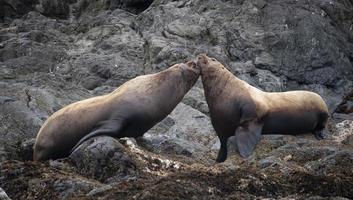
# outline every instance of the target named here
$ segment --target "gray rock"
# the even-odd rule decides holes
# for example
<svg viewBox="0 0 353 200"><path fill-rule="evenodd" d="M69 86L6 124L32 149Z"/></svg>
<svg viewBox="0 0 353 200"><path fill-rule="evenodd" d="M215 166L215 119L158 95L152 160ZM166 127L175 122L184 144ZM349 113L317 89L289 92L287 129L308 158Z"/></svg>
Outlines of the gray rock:
<svg viewBox="0 0 353 200"><path fill-rule="evenodd" d="M37 10L44 15L49 17L58 18L67 18L69 15L69 4L68 6L69 1L67 0L62 0L64 1L58 0L39 0L39 4L36 7Z"/></svg>
<svg viewBox="0 0 353 200"><path fill-rule="evenodd" d="M10 69L5 66L1 66L0 72L0 76L2 80L7 79L12 79L16 78L16 74L15 74L13 69Z"/></svg>
<svg viewBox="0 0 353 200"><path fill-rule="evenodd" d="M0 200L11 200L7 195L5 191L0 187Z"/></svg>
<svg viewBox="0 0 353 200"><path fill-rule="evenodd" d="M204 95L203 89L201 89L197 87L193 87L185 96L182 101L185 104L192 107L192 108L196 109L201 112L207 115L209 114L209 109L205 98Z"/></svg>
<svg viewBox="0 0 353 200"><path fill-rule="evenodd" d="M293 140L293 137L288 135L263 135L262 141L263 140L270 143L273 148L278 148L285 145L286 144L290 141Z"/></svg>
<svg viewBox="0 0 353 200"><path fill-rule="evenodd" d="M33 158L33 149L35 142L35 138L31 138L31 139L26 140L22 142L19 150L19 155L21 155L22 160L32 160Z"/></svg>
<svg viewBox="0 0 353 200"><path fill-rule="evenodd" d="M31 191L40 191L44 192L45 190L43 191L44 188L48 187L52 188L52 193L51 195L55 194L55 196L61 199L69 199L74 197L78 195L79 194L84 194L91 190L95 187L99 187L101 184L90 181L83 178L74 177L70 178L59 179L53 177L52 180L48 181L43 180L39 178L34 178L29 180L28 183L28 190ZM43 195L43 192L42 194L39 195Z"/></svg>
<svg viewBox="0 0 353 200"><path fill-rule="evenodd" d="M137 167L135 162L127 152L122 144L118 141L111 137L105 136L100 137L92 138L85 142L76 149L70 156L70 158L78 170L79 173L86 176L94 178L103 182L107 182L116 178L117 177L123 178L128 176L132 176L136 174Z"/></svg>
<svg viewBox="0 0 353 200"><path fill-rule="evenodd" d="M183 19L178 19L172 22L167 25L166 30L169 34L175 35L186 38L190 38L194 39L195 37L199 37L206 32L206 27L204 26L197 25L197 24L200 20L196 18L193 19L193 20L182 18Z"/></svg>
<svg viewBox="0 0 353 200"><path fill-rule="evenodd" d="M255 63L254 61L255 66L260 68L264 66L271 66L275 65L273 57L268 53L266 52L262 52L259 56L255 57Z"/></svg>
<svg viewBox="0 0 353 200"><path fill-rule="evenodd" d="M279 77L276 76L271 72L267 70L263 70L259 69L258 68L257 73L253 78L256 82L257 84L255 85L267 92L282 92L284 88L283 80Z"/></svg>
<svg viewBox="0 0 353 200"><path fill-rule="evenodd" d="M41 126L49 115L59 109L64 105L81 98L88 97L88 95L78 90L71 88L71 90L75 90L75 93L65 92L59 89L53 91L50 87L50 81L47 81L47 85L45 89L28 86L22 83L12 83L0 82L2 90L0 92L0 120L1 118L0 127L0 135L3 139L0 142L1 145L7 153L3 154L11 157L14 159L24 160L31 160L31 145L33 145L33 141L29 142L31 139L35 138Z"/></svg>
<svg viewBox="0 0 353 200"><path fill-rule="evenodd" d="M19 151L21 142L27 139L34 138L36 134L39 129L42 122L34 113L29 110L27 106L19 101L14 101L16 102L7 103L1 107L0 121L0 127L2 131L0 133L2 139L0 142L1 145L7 153L7 155L15 159L21 159L23 155L19 155Z"/></svg>
<svg viewBox="0 0 353 200"><path fill-rule="evenodd" d="M103 86L95 88L92 92L92 94L96 96L97 95L103 95L111 92L115 90L116 89L115 87L107 86Z"/></svg>
<svg viewBox="0 0 353 200"><path fill-rule="evenodd" d="M102 79L99 78L94 76L88 76L90 77L86 77L83 81L82 79L81 85L85 88L89 90L92 90L102 85L103 83Z"/></svg>
<svg viewBox="0 0 353 200"><path fill-rule="evenodd" d="M20 17L28 12L34 8L35 1L15 0L5 0L0 3L0 21L2 22L6 22L10 21L14 18Z"/></svg>
<svg viewBox="0 0 353 200"><path fill-rule="evenodd" d="M145 141L143 143L150 149L156 152L179 154L191 156L197 159L204 159L202 155L204 155L218 143L218 139L211 124L208 116L182 103L180 103L172 112L169 116L146 133L145 133L143 137Z"/></svg>
<svg viewBox="0 0 353 200"><path fill-rule="evenodd" d="M338 105L336 110L335 111L335 112L340 113L348 114L353 113L353 92L350 94L349 94L343 98L342 102Z"/></svg>
<svg viewBox="0 0 353 200"><path fill-rule="evenodd" d="M64 181L58 180L53 185L54 190L58 193L59 193L58 197L61 199L67 199L71 196L75 196L78 192L84 192L91 187L90 183L86 183L85 181L79 180L68 180Z"/></svg>
<svg viewBox="0 0 353 200"><path fill-rule="evenodd" d="M43 198L48 199L53 198L68 199L84 195L93 189L96 188L102 187L102 184L95 180L90 180L78 175L74 171L65 161L56 161L55 167L53 163L50 166L46 163L25 162L13 161L0 162L0 184L6 191L9 196L14 199L21 199L23 198L28 199ZM63 167L58 167L60 165Z"/></svg>
<svg viewBox="0 0 353 200"><path fill-rule="evenodd" d="M137 14L142 12L148 8L153 2L152 0L119 0L111 1L97 0L99 1L93 0L79 0L75 6L75 13L73 14L79 15L84 13L88 13L101 11L104 10L109 10L122 9L132 13Z"/></svg>
<svg viewBox="0 0 353 200"><path fill-rule="evenodd" d="M281 165L281 161L278 157L274 156L270 156L270 157L265 158L258 161L258 165L261 169L269 167L275 165Z"/></svg>
<svg viewBox="0 0 353 200"><path fill-rule="evenodd" d="M277 76L274 84L265 85L269 81L259 76L259 86L269 91L275 91L288 90L285 82L288 78L302 84L321 84L330 86L341 82L335 80L344 80L352 75L352 70L344 71L345 66L350 66L351 48L351 43L346 43L342 46L345 56L338 60L334 59L337 51L337 43L329 40L330 33L321 34L323 29L335 32L333 27L321 16L319 11L323 5L315 1L310 10L302 10L299 5L306 3L298 2L294 8L296 12L289 9L291 2L284 2L280 5L261 3L245 3L241 5L234 3L230 4L220 3L215 4L206 1L201 3L196 2L191 5L198 7L200 12L203 8L212 8L211 10L188 15L186 21L194 21L195 16L207 16L207 21L200 17L200 22L195 22L193 27L207 27L206 34L199 33L205 37L195 52L207 52L211 53L228 66L232 67L231 61L246 61L253 60L256 67L267 70ZM178 8L174 2L167 2L156 6L162 11L150 10L141 16L142 31L147 31L151 38L155 38L164 27L169 31L174 25L175 20L190 9L183 7ZM153 50L148 52L158 52L164 48L164 44L168 44L170 49L179 47L183 40L179 38L170 37L167 33L164 38L157 41L163 41L157 51ZM336 39L340 41L349 40L351 34L346 35L346 32L336 32ZM189 39L181 33L171 31L190 43L195 39ZM228 14L227 8L234 10L247 10L248 12L237 12L233 15ZM339 97L329 101L331 109L339 101ZM194 49L189 45L184 47L186 56ZM221 50L217 53L212 48L225 49L229 52ZM313 27L320 23L325 24L314 28L309 28L307 24ZM185 27L181 30L186 31L189 27ZM298 86L290 89L299 89ZM308 52L301 50L306 48ZM248 19L252 19L250 24ZM174 8L173 12L169 11ZM312 21L306 19L314 19ZM145 28L144 24L148 24Z"/></svg>
<svg viewBox="0 0 353 200"><path fill-rule="evenodd" d="M191 142L190 142L176 138L172 138L165 136L154 136L150 135L152 136L146 136L141 138L137 140L138 144L150 151L151 151L158 154L170 154L187 156L191 157L195 151L200 151L204 150L199 146L201 145L195 145L195 143Z"/></svg>
<svg viewBox="0 0 353 200"><path fill-rule="evenodd" d="M325 157L333 154L337 152L337 148L328 146L317 146L319 147L311 146L314 144L308 140L302 140L302 143L299 139L299 141L295 141L291 143L287 144L276 149L271 152L270 155L273 155L277 157L284 158L289 155L290 155L292 161L294 161L298 163L304 163L316 160L319 160Z"/></svg>
<svg viewBox="0 0 353 200"><path fill-rule="evenodd" d="M332 116L333 119L338 120L353 120L353 114L347 114L337 113L333 113Z"/></svg>
<svg viewBox="0 0 353 200"><path fill-rule="evenodd" d="M353 148L353 135L349 135L346 139L342 141L342 143L350 147L351 148Z"/></svg>
<svg viewBox="0 0 353 200"><path fill-rule="evenodd" d="M98 195L109 190L113 189L114 188L110 185L104 185L104 186L97 188L96 188L92 190L88 193L87 192L86 196L93 196Z"/></svg>
<svg viewBox="0 0 353 200"><path fill-rule="evenodd" d="M129 0L125 1L87 0L66 0L62 1L36 0L0 0L0 102L0 168L0 183L7 193L15 198L69 198L79 198L93 190L103 197L110 191L99 191L103 185L94 180L122 183L114 189L122 189L119 198L139 198L139 186L145 185L144 179L135 175L141 170L148 175L148 183L156 174L159 182L172 177L181 177L168 184L154 184L148 189L143 188L146 198L154 194L153 189L177 196L189 192L187 197L218 199L218 194L229 195L228 191L235 191L229 198L271 198L275 196L303 199L311 197L319 199L323 196L349 196L351 189L345 183L351 175L350 151L351 147L350 135L342 132L351 130L345 126L335 127L343 121L351 119L351 89L353 85L353 26L353 6L351 1L325 0L302 1L282 0L267 1L261 0L214 0L179 1L167 0ZM224 172L239 168L247 169L230 173L229 182L241 184L222 184L227 177L210 184L213 179L208 176L207 181L202 181L202 189L197 190L198 172L206 167L200 165L214 163L215 155L219 147L219 142L208 117L209 112L203 93L201 81L187 94L180 105L164 120L137 141L146 148L141 148L130 139L126 139L123 147L116 140L97 138L84 144L73 161L76 169L62 161L51 161L48 166L17 161L8 165L9 159L21 160L30 158L32 143L40 127L47 117L67 104L93 96L108 93L126 81L139 75L156 72L177 63L192 59L199 53L206 53L222 62L236 76L265 91L282 91L304 89L319 93L326 101L333 116L329 127L333 134L347 135L342 144L329 140L318 142L309 137L277 136L264 136L250 159L242 159L235 156L225 165L221 164L206 168L207 173ZM295 181L288 183L286 179L277 179L268 175L267 170L276 172L276 178L294 171L299 180L316 180L318 174L333 188L343 188L330 193L321 193L317 190L302 194L302 184ZM192 177L192 187L196 192L187 189L188 184L184 177ZM264 186L273 182L280 186L268 191ZM248 190L233 189L248 182ZM266 174L261 178L255 177L259 169ZM136 160L143 163L138 170L134 164ZM80 174L93 179L87 180L78 174L79 169L83 170ZM177 174L180 167L187 176ZM332 182L331 175L341 177ZM134 182L136 178L137 185L124 187ZM247 162L256 169L245 167ZM176 157L183 162L178 163L174 161ZM184 162L193 163L189 167ZM93 144L101 145L95 149ZM245 173L243 178L238 172ZM211 197L204 195L213 193Z"/></svg>
<svg viewBox="0 0 353 200"><path fill-rule="evenodd" d="M350 144L350 139L353 134L353 120L345 120L343 121L338 123L334 125L332 132L333 132L332 135L333 139L337 141L337 142L341 142L345 144Z"/></svg>
<svg viewBox="0 0 353 200"><path fill-rule="evenodd" d="M310 162L309 162L304 166L313 173L319 175L326 175L332 173L334 173L338 171L343 174L350 173L352 164L353 164L353 152L350 150L340 150L342 151L337 151L337 152L322 158L322 159Z"/></svg>
<svg viewBox="0 0 353 200"><path fill-rule="evenodd" d="M0 162L2 162L6 160L12 156L9 156L9 153L7 149L6 150L4 146L1 146L0 149Z"/></svg>

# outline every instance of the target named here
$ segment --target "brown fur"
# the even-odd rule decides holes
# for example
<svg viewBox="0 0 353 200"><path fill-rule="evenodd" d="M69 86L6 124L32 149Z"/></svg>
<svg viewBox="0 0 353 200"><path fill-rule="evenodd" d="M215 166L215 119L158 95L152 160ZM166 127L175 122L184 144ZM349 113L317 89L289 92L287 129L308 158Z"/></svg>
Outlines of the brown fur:
<svg viewBox="0 0 353 200"><path fill-rule="evenodd" d="M188 90L194 85L198 78L200 71L194 62L191 61L187 63L177 64L159 73L141 76L133 79L125 83L111 93L106 95L95 97L77 102L69 105L58 111L48 118L41 128L37 136L34 148L34 160L41 160L54 159L68 156L71 150L76 148L80 144L91 137L102 135L109 135L115 137L137 137L141 136L149 129L169 114L182 99Z"/></svg>
<svg viewBox="0 0 353 200"><path fill-rule="evenodd" d="M265 92L258 89L237 78L220 63L216 60L205 55L199 55L197 64L201 67L201 75L206 99L210 110L211 120L213 125L221 142L221 148L217 160L220 162L226 160L226 145L227 139L235 134L237 129L242 126L247 127L249 123L257 123L261 125L260 130L262 134L292 134L292 135L310 132L320 131L325 128L328 117L328 110L326 105L322 98L317 94L309 91L269 92Z"/></svg>

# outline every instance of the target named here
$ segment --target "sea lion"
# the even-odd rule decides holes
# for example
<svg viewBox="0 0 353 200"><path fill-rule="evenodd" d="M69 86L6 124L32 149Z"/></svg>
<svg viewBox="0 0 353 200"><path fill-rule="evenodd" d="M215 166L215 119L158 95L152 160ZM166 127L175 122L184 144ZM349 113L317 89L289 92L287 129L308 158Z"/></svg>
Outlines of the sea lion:
<svg viewBox="0 0 353 200"><path fill-rule="evenodd" d="M49 117L40 129L35 142L33 160L37 161L67 157L71 151L90 138L101 135L108 135L116 138L127 137L139 137L168 115L176 106L197 80L200 74L200 69L193 60L186 63L177 64L165 70L158 73L140 76L128 81L109 94L95 97L73 103L59 110Z"/></svg>
<svg viewBox="0 0 353 200"><path fill-rule="evenodd" d="M210 58L205 55L199 55L197 64L201 69L201 76L206 100L210 110L210 115L212 124L220 140L221 145L216 162L224 162L227 156L227 139L231 136L235 135L236 142L239 153L242 157L247 157L251 155L256 145L261 140L261 134L286 134L295 135L304 133L313 132L317 139L323 139L323 130L325 129L329 114L327 106L323 99L318 94L307 91L269 92L265 92L252 86L236 77L214 58Z"/></svg>

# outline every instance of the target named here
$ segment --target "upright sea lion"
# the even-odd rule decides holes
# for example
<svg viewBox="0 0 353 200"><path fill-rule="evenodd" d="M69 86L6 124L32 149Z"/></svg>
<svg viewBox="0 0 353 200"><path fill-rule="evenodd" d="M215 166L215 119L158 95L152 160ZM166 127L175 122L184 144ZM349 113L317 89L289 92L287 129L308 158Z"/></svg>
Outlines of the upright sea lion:
<svg viewBox="0 0 353 200"><path fill-rule="evenodd" d="M65 157L69 155L71 150L73 150L89 138L101 135L106 135L118 138L123 137L139 137L164 118L172 111L197 80L200 74L200 69L193 60L186 63L177 64L163 71L154 74L139 76L125 83L111 93L101 96L94 97L71 104L56 112L48 118L38 133L34 147L34 154L33 159L37 161L40 160L55 159Z"/></svg>
<svg viewBox="0 0 353 200"><path fill-rule="evenodd" d="M197 64L201 69L201 74L206 100L210 110L211 122L220 140L221 145L216 162L223 162L227 156L227 139L234 134L239 153L243 157L247 157L251 155L256 145L261 140L261 134L287 134L294 135L311 132L314 133L317 139L323 139L323 130L325 129L329 114L327 106L323 99L317 94L312 92L306 91L272 92L265 92L256 88L237 78L220 63L216 59L207 57L206 55L199 55Z"/></svg>

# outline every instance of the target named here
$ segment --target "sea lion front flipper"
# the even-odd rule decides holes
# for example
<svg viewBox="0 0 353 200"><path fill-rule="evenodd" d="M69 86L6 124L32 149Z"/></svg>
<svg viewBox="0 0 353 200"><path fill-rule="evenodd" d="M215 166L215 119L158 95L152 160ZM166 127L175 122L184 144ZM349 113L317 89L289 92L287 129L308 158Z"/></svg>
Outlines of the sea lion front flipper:
<svg viewBox="0 0 353 200"><path fill-rule="evenodd" d="M119 132L123 129L124 125L124 124L122 120L115 120L109 119L111 120L107 120L100 122L97 126L97 128L93 129L93 131L81 138L79 142L71 149L70 154L78 147L84 142L93 137L104 135L115 137L116 137Z"/></svg>
<svg viewBox="0 0 353 200"><path fill-rule="evenodd" d="M240 155L245 158L250 156L254 150L257 144L260 140L261 138L261 134L263 125L255 121L251 121L247 122L243 125L239 126L235 134L237 147Z"/></svg>
<svg viewBox="0 0 353 200"><path fill-rule="evenodd" d="M246 102L241 104L240 108L240 112L241 114L239 123L241 124L245 124L249 121L256 120L258 116L257 117L256 107L255 103L251 100L249 100Z"/></svg>

